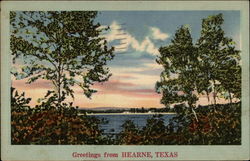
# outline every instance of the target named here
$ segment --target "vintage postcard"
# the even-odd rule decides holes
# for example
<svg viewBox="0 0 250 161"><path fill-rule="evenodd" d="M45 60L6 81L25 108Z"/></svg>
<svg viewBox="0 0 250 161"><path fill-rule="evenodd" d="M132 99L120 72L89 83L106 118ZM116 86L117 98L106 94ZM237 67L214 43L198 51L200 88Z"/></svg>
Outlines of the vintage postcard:
<svg viewBox="0 0 250 161"><path fill-rule="evenodd" d="M227 2L213 1L206 1L194 2L188 1L164 2L142 1L133 2L119 1L91 1L77 2L71 1L51 2L1 2L1 159L6 160L249 160L249 28L249 1L231 1Z"/></svg>

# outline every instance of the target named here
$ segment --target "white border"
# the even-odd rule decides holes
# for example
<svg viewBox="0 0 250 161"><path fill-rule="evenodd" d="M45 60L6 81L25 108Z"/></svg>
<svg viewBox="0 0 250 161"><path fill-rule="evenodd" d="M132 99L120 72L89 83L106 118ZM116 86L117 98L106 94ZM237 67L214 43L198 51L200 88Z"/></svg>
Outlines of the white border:
<svg viewBox="0 0 250 161"><path fill-rule="evenodd" d="M226 2L218 1L202 1L198 2L190 1L178 1L174 2L168 1L164 2L140 1L132 1L127 2L123 1L92 1L79 2L67 1L56 2L46 1L42 2L36 1L37 2L19 1L13 2L4 1L1 4L2 13L1 11L1 75L1 129L1 143L2 154L1 158L4 160L56 160L90 160L86 158L73 159L71 155L74 152L100 152L105 150L107 152L137 151L148 151L152 152L161 151L178 151L179 155L178 160L245 160L249 159L249 77L249 1L230 1ZM10 97L10 81L9 30L9 12L14 10L97 10L101 11L110 10L118 10L116 11L125 10L192 10L241 10L241 35L243 64L242 85L243 95L242 102L242 145L236 146L182 146L129 146L107 145L79 145L75 146L69 145L46 145L42 146L38 145L10 145L10 101L8 101ZM167 160L171 158L162 158L162 160ZM146 160L148 159L142 158L140 160ZM129 160L137 160L133 158ZM100 158L104 160L106 158Z"/></svg>

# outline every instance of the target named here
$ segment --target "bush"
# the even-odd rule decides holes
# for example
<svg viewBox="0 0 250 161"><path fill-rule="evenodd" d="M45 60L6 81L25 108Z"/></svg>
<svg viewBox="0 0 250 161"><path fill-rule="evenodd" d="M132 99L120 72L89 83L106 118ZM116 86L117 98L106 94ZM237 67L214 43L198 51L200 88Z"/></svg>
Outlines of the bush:
<svg viewBox="0 0 250 161"><path fill-rule="evenodd" d="M135 125L132 121L129 120L127 121L122 125L123 129L121 133L119 134L120 138L119 137L120 141L119 144L132 145L150 145L154 144L158 145L160 144L164 144L169 141L167 139L166 141L170 129L166 126L164 125L164 121L161 117L161 115L156 115L151 118L147 120L146 126L141 129L140 129L137 127Z"/></svg>
<svg viewBox="0 0 250 161"><path fill-rule="evenodd" d="M26 105L31 100L28 98L24 98L24 92L19 96L17 91L14 96L12 93L11 114L11 144L51 144L49 145L57 144L106 144L105 139L102 135L102 131L98 127L100 120L93 117L79 116L76 108L70 107L63 107L59 109L55 108L56 107L38 106L35 108L31 108ZM12 92L14 94L14 88Z"/></svg>
<svg viewBox="0 0 250 161"><path fill-rule="evenodd" d="M12 119L11 123L12 129L12 144L103 144L101 131L99 130L98 125L101 122L97 119L92 117L83 116L79 116L76 114L76 110L72 108L68 109L64 108L60 110L55 108L45 109L35 108L37 109L33 109L18 111L11 111Z"/></svg>
<svg viewBox="0 0 250 161"><path fill-rule="evenodd" d="M186 126L182 126L182 128L176 127L178 129L175 135L181 135L183 139L182 142L176 142L176 144L199 145L241 145L241 110L241 106L240 102L235 104L228 104L220 105L202 106L196 109L197 113L198 121L193 117L189 117L186 122L187 122ZM175 119L173 120L179 120L178 115Z"/></svg>
<svg viewBox="0 0 250 161"><path fill-rule="evenodd" d="M201 106L198 108L196 110L198 121L195 118L193 113L191 109L182 105L177 105L175 108L177 115L171 119L169 124L165 126L163 121L160 116L155 116L147 120L146 126L141 129L136 128L132 121L127 121L123 126L124 130L120 134L122 137L120 144L124 144L149 145L241 145L241 120L240 122L241 115L241 103L234 104L229 104L221 105Z"/></svg>
<svg viewBox="0 0 250 161"><path fill-rule="evenodd" d="M143 144L143 139L141 135L139 130L131 120L127 120L127 122L126 120L122 126L123 130L121 132L118 136L118 144L133 145L139 145Z"/></svg>

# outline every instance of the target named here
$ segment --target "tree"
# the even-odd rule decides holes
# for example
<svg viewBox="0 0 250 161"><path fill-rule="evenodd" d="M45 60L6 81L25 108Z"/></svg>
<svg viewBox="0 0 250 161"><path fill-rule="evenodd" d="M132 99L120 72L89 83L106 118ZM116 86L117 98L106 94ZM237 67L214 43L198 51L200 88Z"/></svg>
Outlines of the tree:
<svg viewBox="0 0 250 161"><path fill-rule="evenodd" d="M52 95L56 98L57 105L61 105L66 96L70 96L74 99L74 92L71 87L77 85L82 89L84 94L89 97L96 91L90 88L93 83L107 81L110 76L109 70L106 66L107 62L113 59L114 55L113 53L114 49L113 47L109 47L105 38L101 37L100 35L103 30L107 30L108 28L102 29L101 25L95 22L94 20L98 13L94 11L47 11L49 12L37 11L20 12L10 12L11 36L11 43L10 47L13 58L13 64L21 60L23 65L21 70L12 72L16 77L18 79L28 78L27 83L32 83L39 79L50 80L53 84L55 89L47 93L45 97L46 98Z"/></svg>
<svg viewBox="0 0 250 161"><path fill-rule="evenodd" d="M165 70L161 74L161 81L156 83L156 87L157 91L163 94L161 101L164 105L168 106L170 104L187 102L188 106L193 108L198 98L194 92L196 89L196 78L195 80L197 74L196 70L197 62L197 50L194 46L192 42L192 38L188 26L182 26L177 30L173 39L172 40L170 45L163 47L159 48L160 54L157 59L157 63L163 66Z"/></svg>
<svg viewBox="0 0 250 161"><path fill-rule="evenodd" d="M196 44L197 45L193 45L191 35L188 27L182 26L176 31L175 35L170 44L159 49L160 55L156 58L157 63L163 66L164 70L161 74L161 80L156 83L156 89L158 93L162 93L161 103L167 106L170 104L176 104L187 103L195 115L196 116L194 109L196 101L198 100L198 95L202 95L206 94L209 102L210 102L209 96L212 92L213 96L214 104L216 104L216 98L219 94L232 102L232 97L239 98L241 97L241 80L240 51L236 50L232 39L225 36L222 26L224 20L222 14L211 16L202 20L202 26L201 35Z"/></svg>
<svg viewBox="0 0 250 161"><path fill-rule="evenodd" d="M222 13L217 15L210 16L202 20L202 25L201 36L198 41L197 44L200 62L199 69L200 69L199 73L201 73L202 77L200 82L203 82L200 87L208 93L213 92L213 96L214 104L216 104L217 93L223 93L227 92L229 99L232 101L231 94L238 98L240 97L241 85L241 75L240 58L240 54L239 56L240 51L236 50L234 45L235 43L232 39L225 36L225 33L222 28L222 25L224 21Z"/></svg>

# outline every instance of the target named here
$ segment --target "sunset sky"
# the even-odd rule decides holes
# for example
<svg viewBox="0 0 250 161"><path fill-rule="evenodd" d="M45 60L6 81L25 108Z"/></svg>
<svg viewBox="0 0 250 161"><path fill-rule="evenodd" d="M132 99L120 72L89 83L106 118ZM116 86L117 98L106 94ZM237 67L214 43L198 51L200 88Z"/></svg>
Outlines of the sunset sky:
<svg viewBox="0 0 250 161"><path fill-rule="evenodd" d="M201 25L202 19L214 14L223 13L224 21L223 29L228 37L232 37L236 43L238 48L240 49L240 12L236 11L104 11L99 13L96 22L100 22L104 26L110 26L110 31L103 34L107 39L110 44L116 47L115 57L108 65L112 74L108 82L94 84L93 88L98 90L98 92L93 94L91 100L85 97L80 89L74 86L75 96L74 105L81 107L164 107L160 103L161 95L156 93L154 88L156 82L160 77L160 73L164 69L155 62L159 47L169 44L177 28L183 25L188 24L190 27L192 36L195 42L200 35ZM46 93L47 90L53 88L49 81L39 80L32 84L25 84L25 80L13 80L11 84L19 90L17 91L25 91L27 97L31 97L32 99L31 105L35 105L37 99L43 97ZM201 104L206 104L204 97L200 101Z"/></svg>

